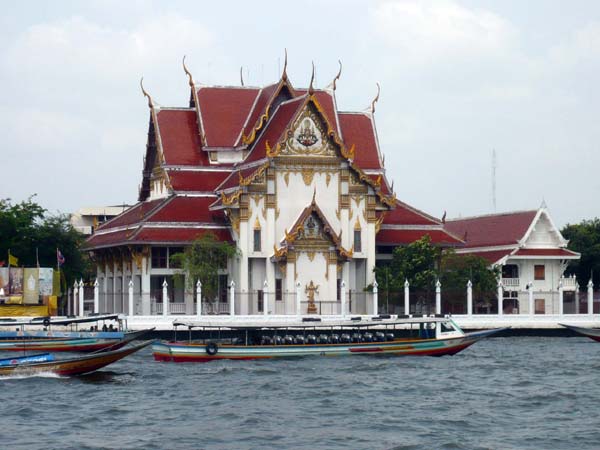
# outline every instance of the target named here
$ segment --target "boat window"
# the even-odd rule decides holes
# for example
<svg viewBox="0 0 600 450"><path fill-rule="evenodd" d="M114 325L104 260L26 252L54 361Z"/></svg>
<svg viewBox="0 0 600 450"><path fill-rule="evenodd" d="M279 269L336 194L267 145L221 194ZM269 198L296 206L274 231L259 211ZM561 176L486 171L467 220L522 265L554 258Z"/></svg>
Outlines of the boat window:
<svg viewBox="0 0 600 450"><path fill-rule="evenodd" d="M443 333L452 332L456 331L452 325L450 323L442 322L441 325L441 332Z"/></svg>

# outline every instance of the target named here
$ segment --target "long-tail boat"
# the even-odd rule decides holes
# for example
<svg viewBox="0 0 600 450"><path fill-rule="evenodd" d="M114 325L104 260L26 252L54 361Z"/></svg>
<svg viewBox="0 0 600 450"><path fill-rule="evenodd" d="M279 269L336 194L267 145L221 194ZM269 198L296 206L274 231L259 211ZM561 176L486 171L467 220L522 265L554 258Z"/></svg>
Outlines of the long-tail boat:
<svg viewBox="0 0 600 450"><path fill-rule="evenodd" d="M484 338L506 329L504 328L468 333L463 332L450 316L438 316L418 317L407 316L393 319L377 317L364 321L319 322L270 324L238 327L232 325L183 323L175 322L173 327L186 326L190 332L195 329L210 335L202 341L191 341L155 342L152 347L153 355L156 361L189 362L205 362L223 359L247 360L285 357L355 355L421 355L438 356L455 354Z"/></svg>
<svg viewBox="0 0 600 450"><path fill-rule="evenodd" d="M57 352L92 352L108 348L115 349L120 348L132 341L139 338L150 330L143 330L135 332L126 332L117 328L112 331L112 323L110 329L97 331L97 326L91 326L95 331L79 331L78 326L84 324L103 321L113 321L122 322L118 315L105 315L80 318L52 319L48 317L22 321L2 319L0 323L0 351L34 351ZM72 331L57 330L52 326L71 327ZM29 330L30 326L43 326L44 330ZM11 331L1 330L7 327L16 327Z"/></svg>
<svg viewBox="0 0 600 450"><path fill-rule="evenodd" d="M15 375L34 375L42 373L49 373L64 376L75 376L93 372L128 356L151 344L151 340L136 345L116 350L103 351L75 357L63 359L57 359L52 355L47 354L39 355L33 355L2 360L5 364L0 364L0 376Z"/></svg>
<svg viewBox="0 0 600 450"><path fill-rule="evenodd" d="M558 324L578 334L589 337L595 341L600 342L600 329L587 328L570 325L562 324Z"/></svg>

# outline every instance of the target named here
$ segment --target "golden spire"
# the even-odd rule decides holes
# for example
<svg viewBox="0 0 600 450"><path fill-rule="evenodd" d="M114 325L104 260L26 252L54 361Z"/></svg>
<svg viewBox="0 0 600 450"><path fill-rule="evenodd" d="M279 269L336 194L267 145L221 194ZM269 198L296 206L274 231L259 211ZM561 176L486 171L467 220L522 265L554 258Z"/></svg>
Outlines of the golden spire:
<svg viewBox="0 0 600 450"><path fill-rule="evenodd" d="M244 86L243 73L243 66L241 66L240 69L240 80L242 88Z"/></svg>
<svg viewBox="0 0 600 450"><path fill-rule="evenodd" d="M189 79L189 85L192 89L194 86L194 81L192 75L185 64L186 55L183 56L183 62L182 60L184 72L186 73Z"/></svg>
<svg viewBox="0 0 600 450"><path fill-rule="evenodd" d="M333 89L335 92L336 88L336 83L339 79L341 75L342 68L342 64L340 60L338 60L339 65L339 69L338 74L334 77L333 82Z"/></svg>
<svg viewBox="0 0 600 450"><path fill-rule="evenodd" d="M282 80L287 80L287 61L288 63L287 54L287 49L285 48L284 50L285 54L283 71L281 76Z"/></svg>
<svg viewBox="0 0 600 450"><path fill-rule="evenodd" d="M311 95L314 93L314 89L313 85L315 73L315 69L314 60L312 63L312 72L309 86L308 90L308 94Z"/></svg>
<svg viewBox="0 0 600 450"><path fill-rule="evenodd" d="M375 110L375 103L379 100L380 92L380 87L379 83L375 83L377 84L377 94L371 104L371 113L374 114Z"/></svg>
<svg viewBox="0 0 600 450"><path fill-rule="evenodd" d="M316 187L315 185L312 199L312 204L315 205L316 203Z"/></svg>
<svg viewBox="0 0 600 450"><path fill-rule="evenodd" d="M140 86L144 96L148 99L148 104L149 108L153 109L153 102L151 97L144 88L143 83L143 76L140 81Z"/></svg>

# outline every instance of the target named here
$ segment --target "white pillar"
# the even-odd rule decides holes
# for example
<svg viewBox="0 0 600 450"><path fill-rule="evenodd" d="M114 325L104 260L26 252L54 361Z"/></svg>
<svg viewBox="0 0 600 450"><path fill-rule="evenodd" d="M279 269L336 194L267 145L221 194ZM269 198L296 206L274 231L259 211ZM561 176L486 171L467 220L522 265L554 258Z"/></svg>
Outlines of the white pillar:
<svg viewBox="0 0 600 450"><path fill-rule="evenodd" d="M266 278L263 285L263 315L266 316L268 315L268 283Z"/></svg>
<svg viewBox="0 0 600 450"><path fill-rule="evenodd" d="M472 316L473 308L472 283L470 279L467 284L467 312L468 316Z"/></svg>
<svg viewBox="0 0 600 450"><path fill-rule="evenodd" d="M94 283L94 307L93 311L95 314L99 313L99 284L97 278Z"/></svg>
<svg viewBox="0 0 600 450"><path fill-rule="evenodd" d="M202 317L202 284L199 278L196 284L196 292L197 304L196 315L200 317L201 315Z"/></svg>
<svg viewBox="0 0 600 450"><path fill-rule="evenodd" d="M409 288L410 284L406 278L404 285L404 314L409 316L410 312L410 297L409 299L410 293Z"/></svg>
<svg viewBox="0 0 600 450"><path fill-rule="evenodd" d="M134 286L133 279L130 279L128 287L128 311L127 309L128 316L133 316L134 314Z"/></svg>
<svg viewBox="0 0 600 450"><path fill-rule="evenodd" d="M378 312L378 284L376 280L374 280L373 283L373 294L372 303L373 301L372 308L372 314L377 316Z"/></svg>
<svg viewBox="0 0 600 450"><path fill-rule="evenodd" d="M166 278L165 277L162 285L163 309L163 316L167 316L169 312L169 308L168 289L167 291L168 284L166 280Z"/></svg>
<svg viewBox="0 0 600 450"><path fill-rule="evenodd" d="M559 315L562 316L564 311L563 310L564 306L563 305L563 277L561 277L561 278L558 285L558 289Z"/></svg>
<svg viewBox="0 0 600 450"><path fill-rule="evenodd" d="M79 296L79 292L78 283L75 279L73 287L72 306L72 314L76 316L80 315L80 313L78 310Z"/></svg>
<svg viewBox="0 0 600 450"><path fill-rule="evenodd" d="M80 279L79 286L79 304L80 316L84 316L84 285L82 279Z"/></svg>
<svg viewBox="0 0 600 450"><path fill-rule="evenodd" d="M235 282L232 280L230 284L230 316L235 316Z"/></svg>
<svg viewBox="0 0 600 450"><path fill-rule="evenodd" d="M441 314L441 284L439 280L439 278L436 282L436 314Z"/></svg>
<svg viewBox="0 0 600 450"><path fill-rule="evenodd" d="M575 306L576 314L579 314L580 312L580 296L579 298L580 291L580 287L578 283L576 281L575 284Z"/></svg>
<svg viewBox="0 0 600 450"><path fill-rule="evenodd" d="M497 293L498 311L498 315L502 315L503 313L503 286L502 279L500 278L498 279L497 288Z"/></svg>
<svg viewBox="0 0 600 450"><path fill-rule="evenodd" d="M344 280L342 280L341 285L341 313L342 317L345 317L346 313L346 301L345 297L346 289L346 285Z"/></svg>
<svg viewBox="0 0 600 450"><path fill-rule="evenodd" d="M590 279L587 286L588 302L588 313L589 315L593 315L593 288L594 284L591 278Z"/></svg>
<svg viewBox="0 0 600 450"><path fill-rule="evenodd" d="M533 316L535 312L534 309L534 301L533 284L531 281L527 286L528 291L529 309L529 314Z"/></svg>
<svg viewBox="0 0 600 450"><path fill-rule="evenodd" d="M296 287L296 315L299 316L301 315L301 286L300 282L297 282Z"/></svg>

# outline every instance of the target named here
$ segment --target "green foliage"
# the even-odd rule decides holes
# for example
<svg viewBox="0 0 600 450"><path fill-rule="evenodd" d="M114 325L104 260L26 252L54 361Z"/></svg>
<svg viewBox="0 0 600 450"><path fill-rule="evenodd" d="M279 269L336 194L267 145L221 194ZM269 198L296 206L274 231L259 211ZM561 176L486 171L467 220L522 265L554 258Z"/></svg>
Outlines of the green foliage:
<svg viewBox="0 0 600 450"><path fill-rule="evenodd" d="M581 259L578 261L572 261L566 270L566 275L575 274L581 285L586 285L590 278L590 274L593 274L593 282L596 287L600 282L600 218L595 218L591 220L585 220L578 224L567 224L561 231L564 238L570 241L568 247L571 250L581 253Z"/></svg>
<svg viewBox="0 0 600 450"><path fill-rule="evenodd" d="M73 228L69 221L68 215L61 214L51 215L42 207L34 201L32 196L27 200L13 205L9 199L0 199L0 260L7 261L8 250L19 259L19 265L25 267L33 267L37 266L36 255L36 248L38 253L40 267L51 267L56 268L56 248L60 249L66 260L66 264L62 267L67 283L72 284L74 280L82 278L89 279L93 274L93 269L88 257L79 250L86 237Z"/></svg>
<svg viewBox="0 0 600 450"><path fill-rule="evenodd" d="M498 270L490 269L488 261L480 257L469 255L458 255L452 250L443 250L431 244L431 238L427 235L422 238L404 247L396 247L393 252L392 260L387 264L375 267L376 277L380 290L399 292L404 289L404 282L408 280L412 290L425 291L433 290L436 282L439 278L444 290L465 290L468 280L472 281L474 290L480 292L488 292L494 290L497 282Z"/></svg>
<svg viewBox="0 0 600 450"><path fill-rule="evenodd" d="M202 291L203 297L211 299L216 297L218 293L218 271L221 269L227 269L227 260L237 254L237 248L230 243L218 241L215 235L211 233L206 233L197 239L181 253L171 256L170 260L171 264L178 265L186 273L188 288L193 288L198 279L202 284Z"/></svg>

